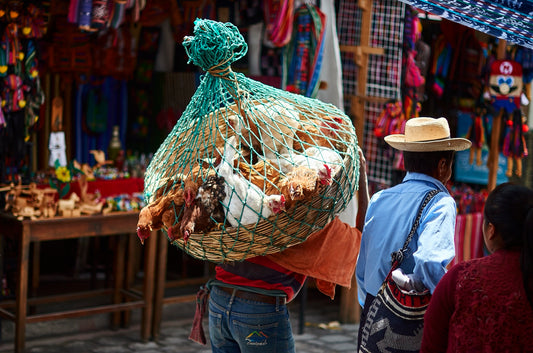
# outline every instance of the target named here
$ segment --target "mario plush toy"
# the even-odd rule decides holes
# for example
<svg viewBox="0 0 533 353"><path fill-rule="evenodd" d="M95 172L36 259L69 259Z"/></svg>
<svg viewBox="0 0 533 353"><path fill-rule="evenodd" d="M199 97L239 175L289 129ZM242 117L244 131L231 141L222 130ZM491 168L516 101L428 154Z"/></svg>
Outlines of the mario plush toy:
<svg viewBox="0 0 533 353"><path fill-rule="evenodd" d="M492 63L489 79L489 93L491 98L492 106L498 111L503 108L507 113L511 113L515 110L520 108L520 101L523 90L522 68L520 64L516 62L508 60L497 60Z"/></svg>
<svg viewBox="0 0 533 353"><path fill-rule="evenodd" d="M507 167L506 176L511 177L513 173L513 161L516 161L516 175L521 178L522 172L522 166L521 159L528 154L523 133L527 131L527 127L521 113L520 108L523 97L523 83L522 68L520 64L514 61L508 60L497 60L492 63L489 80L489 92L491 100L491 104L497 112L502 112L502 119L505 124L502 152L507 158Z"/></svg>

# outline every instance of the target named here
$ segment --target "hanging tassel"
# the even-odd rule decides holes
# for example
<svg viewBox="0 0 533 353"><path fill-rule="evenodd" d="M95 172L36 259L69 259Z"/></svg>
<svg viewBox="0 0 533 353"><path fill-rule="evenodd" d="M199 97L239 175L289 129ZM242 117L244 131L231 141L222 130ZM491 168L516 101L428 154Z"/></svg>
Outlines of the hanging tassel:
<svg viewBox="0 0 533 353"><path fill-rule="evenodd" d="M113 5L112 11L110 16L109 17L109 26L116 29L124 22L125 17L126 5L125 1L121 1L121 2L116 1Z"/></svg>
<svg viewBox="0 0 533 353"><path fill-rule="evenodd" d="M79 9L80 3L79 5L79 0L70 0L68 16L67 18L69 23L77 24L78 23L79 15Z"/></svg>
<svg viewBox="0 0 533 353"><path fill-rule="evenodd" d="M7 74L8 69L7 60L8 50L7 43L2 40L0 44L0 77L5 77Z"/></svg>
<svg viewBox="0 0 533 353"><path fill-rule="evenodd" d="M7 125L6 122L4 114L3 109L1 109L2 108L4 107L4 103L2 99L0 97L0 127L1 128L5 127Z"/></svg>
<svg viewBox="0 0 533 353"><path fill-rule="evenodd" d="M31 80L34 80L38 75L39 74L38 69L38 63L36 53L36 49L33 41L29 39L27 46L27 52L26 57L24 63L24 65L27 77Z"/></svg>
<svg viewBox="0 0 533 353"><path fill-rule="evenodd" d="M20 41L18 35L18 25L15 23L10 23L6 28L2 42L7 43L7 65L17 65L18 61L22 61L24 58L24 54L21 50L21 46Z"/></svg>
<svg viewBox="0 0 533 353"><path fill-rule="evenodd" d="M92 32L95 30L91 28L92 1L93 0L80 0L79 7L78 21L78 25L81 30Z"/></svg>
<svg viewBox="0 0 533 353"><path fill-rule="evenodd" d="M92 30L99 30L103 29L107 26L108 20L110 13L110 2L107 0L94 0L92 4L92 13L91 26Z"/></svg>
<svg viewBox="0 0 533 353"><path fill-rule="evenodd" d="M36 125L39 120L39 114L41 106L44 103L45 99L44 93L41 87L39 77L36 77L35 82L35 89L33 93L30 97L25 109L25 142L29 141L31 132Z"/></svg>
<svg viewBox="0 0 533 353"><path fill-rule="evenodd" d="M196 300L196 309L191 331L189 337L190 340L194 341L203 345L206 345L207 341L203 327L203 318L207 308L208 298L209 294L209 290L206 286L202 286L197 293Z"/></svg>
<svg viewBox="0 0 533 353"><path fill-rule="evenodd" d="M4 94L3 98L5 102L5 112L14 112L20 110L26 106L26 102L24 99L24 94L23 92L26 87L19 76L13 74L9 74L5 80L6 85L4 89Z"/></svg>

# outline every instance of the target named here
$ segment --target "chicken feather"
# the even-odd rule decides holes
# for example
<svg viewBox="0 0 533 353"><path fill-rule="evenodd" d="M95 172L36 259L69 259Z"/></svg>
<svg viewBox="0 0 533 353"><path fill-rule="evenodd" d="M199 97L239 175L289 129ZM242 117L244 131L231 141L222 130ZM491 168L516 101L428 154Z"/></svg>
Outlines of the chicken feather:
<svg viewBox="0 0 533 353"><path fill-rule="evenodd" d="M232 115L228 116L228 120L233 129L242 136L243 143L250 152L256 152L268 159L272 159L279 154L288 153L293 147L294 132L300 124L300 118L298 110L290 104L281 100L274 101L266 101L251 105L247 107L243 110L243 117L236 115Z"/></svg>
<svg viewBox="0 0 533 353"><path fill-rule="evenodd" d="M234 173L233 165L236 152L237 152L237 141L235 136L231 136L228 140L225 146L225 151L218 169L218 174L225 179L225 193L224 204L226 207L226 219L233 227L237 227L240 223L244 225L257 223L261 218L268 218L274 213L278 213L284 210L284 205L285 199L282 194L274 195L267 195L255 185L239 174Z"/></svg>
<svg viewBox="0 0 533 353"><path fill-rule="evenodd" d="M268 195L276 193L279 189L277 186L281 177L280 172L268 161L262 160L252 165L235 160L234 166L239 169L239 171L243 177L262 190Z"/></svg>
<svg viewBox="0 0 533 353"><path fill-rule="evenodd" d="M303 202L309 200L319 192L319 175L317 171L306 166L297 166L280 181L280 189L285 198L285 203L286 209L290 209L296 201Z"/></svg>

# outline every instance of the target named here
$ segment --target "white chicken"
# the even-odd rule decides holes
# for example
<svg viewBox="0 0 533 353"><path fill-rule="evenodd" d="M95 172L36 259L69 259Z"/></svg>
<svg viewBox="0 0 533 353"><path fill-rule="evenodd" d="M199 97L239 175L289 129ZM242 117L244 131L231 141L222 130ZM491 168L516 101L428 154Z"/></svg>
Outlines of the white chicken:
<svg viewBox="0 0 533 353"><path fill-rule="evenodd" d="M343 158L338 152L330 148L318 146L308 147L303 153L291 153L282 155L276 159L282 172L286 174L290 173L295 167L304 166L314 170L318 173L320 182L324 185L330 185L332 180L343 166Z"/></svg>
<svg viewBox="0 0 533 353"><path fill-rule="evenodd" d="M234 173L233 167L233 163L237 149L237 141L234 135L227 140L227 141L222 159L217 171L219 176L222 176L225 180L225 197L223 202L226 207L226 218L233 227L237 227L240 224L245 225L257 223L261 218L259 217L267 218L274 214L282 212L285 208L285 200L284 196L279 194L273 195L267 195L256 186L239 174Z"/></svg>

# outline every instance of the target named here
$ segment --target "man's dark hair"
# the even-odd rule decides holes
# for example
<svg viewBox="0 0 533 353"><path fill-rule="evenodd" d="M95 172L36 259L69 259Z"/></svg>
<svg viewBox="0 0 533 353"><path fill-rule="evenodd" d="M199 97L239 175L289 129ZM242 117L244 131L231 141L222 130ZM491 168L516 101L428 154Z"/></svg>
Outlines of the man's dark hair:
<svg viewBox="0 0 533 353"><path fill-rule="evenodd" d="M445 151L423 152L415 152L403 151L404 160L404 164L406 171L413 172L422 173L428 175L432 175L433 171L437 169L439 161L444 157L448 163L452 163L454 157L455 151Z"/></svg>

